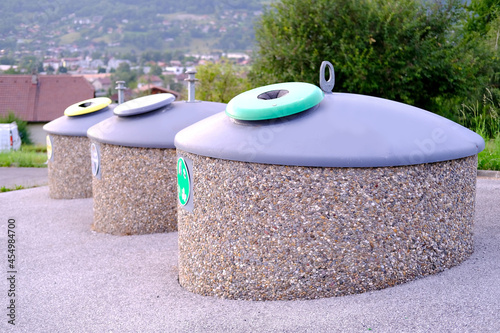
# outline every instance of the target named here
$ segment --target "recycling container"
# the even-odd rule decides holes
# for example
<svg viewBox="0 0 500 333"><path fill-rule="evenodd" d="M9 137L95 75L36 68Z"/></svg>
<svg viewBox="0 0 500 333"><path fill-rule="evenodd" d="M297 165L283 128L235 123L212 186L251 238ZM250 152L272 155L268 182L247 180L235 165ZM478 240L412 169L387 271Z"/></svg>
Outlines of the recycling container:
<svg viewBox="0 0 500 333"><path fill-rule="evenodd" d="M48 172L49 194L52 199L60 199L88 198L92 196L92 184L91 161L89 153L90 143L87 137L87 130L92 126L113 115L112 110L114 106L109 98L101 97L78 102L66 108L64 115L44 125L43 129L48 133L47 138Z"/></svg>
<svg viewBox="0 0 500 333"><path fill-rule="evenodd" d="M119 235L126 235L177 231L177 217L176 203L177 199L176 160L174 137L179 130L203 118L225 110L225 104L210 102L188 102L184 101L174 102L174 95L165 93L137 98L121 104L114 109L114 116L90 128L87 133L92 142L91 146L94 202L93 206L94 218L92 228L96 231Z"/></svg>
<svg viewBox="0 0 500 333"><path fill-rule="evenodd" d="M479 135L449 120L415 107L384 99L348 93L332 93L334 78L333 66L327 62L321 65L320 88L306 83L282 83L257 88L238 95L229 102L225 113L214 115L179 132L175 139L178 156L178 182L179 282L184 288L195 293L232 299L261 300L311 299L360 293L392 286L444 270L465 260L473 251L473 232L477 155L484 147L484 141ZM325 78L326 67L330 70L329 79Z"/></svg>

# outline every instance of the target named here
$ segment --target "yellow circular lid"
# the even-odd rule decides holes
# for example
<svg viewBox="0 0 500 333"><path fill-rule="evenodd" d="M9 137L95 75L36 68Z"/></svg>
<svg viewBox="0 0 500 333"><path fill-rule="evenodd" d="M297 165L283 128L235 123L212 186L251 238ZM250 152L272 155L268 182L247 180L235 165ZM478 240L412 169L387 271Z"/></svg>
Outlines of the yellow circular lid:
<svg viewBox="0 0 500 333"><path fill-rule="evenodd" d="M77 116L87 114L98 111L108 106L112 102L110 98L104 97L97 97L99 98L94 98L82 101L74 104L66 108L63 115L70 116Z"/></svg>

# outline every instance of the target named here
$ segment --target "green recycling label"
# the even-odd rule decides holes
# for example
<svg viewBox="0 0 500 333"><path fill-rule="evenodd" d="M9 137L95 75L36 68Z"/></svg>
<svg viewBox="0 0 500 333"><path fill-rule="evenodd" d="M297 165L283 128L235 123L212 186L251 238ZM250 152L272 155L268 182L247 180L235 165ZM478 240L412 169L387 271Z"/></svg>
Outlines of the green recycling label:
<svg viewBox="0 0 500 333"><path fill-rule="evenodd" d="M190 186L189 173L185 161L182 157L179 157L177 164L177 172L178 190L178 194L181 205L186 205L189 199L190 193Z"/></svg>

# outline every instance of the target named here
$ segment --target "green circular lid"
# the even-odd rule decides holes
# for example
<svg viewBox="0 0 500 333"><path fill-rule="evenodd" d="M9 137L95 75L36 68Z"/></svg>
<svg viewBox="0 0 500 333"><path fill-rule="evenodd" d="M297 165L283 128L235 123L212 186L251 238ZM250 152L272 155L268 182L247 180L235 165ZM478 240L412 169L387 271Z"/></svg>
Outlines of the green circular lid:
<svg viewBox="0 0 500 333"><path fill-rule="evenodd" d="M311 108L320 103L324 97L323 91L315 85L301 82L290 82L269 85L253 89L236 96L227 104L226 113L229 117L240 120L262 120L279 118L295 114Z"/></svg>

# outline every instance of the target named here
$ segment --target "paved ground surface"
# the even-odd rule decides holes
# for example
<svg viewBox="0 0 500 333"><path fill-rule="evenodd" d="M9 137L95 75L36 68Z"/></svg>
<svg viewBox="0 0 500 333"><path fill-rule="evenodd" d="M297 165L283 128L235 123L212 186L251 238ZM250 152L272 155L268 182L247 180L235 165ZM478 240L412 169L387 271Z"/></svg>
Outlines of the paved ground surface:
<svg viewBox="0 0 500 333"><path fill-rule="evenodd" d="M0 167L0 188L5 187L11 189L16 188L16 186L22 186L25 188L47 185L48 183L48 168L20 168Z"/></svg>
<svg viewBox="0 0 500 333"><path fill-rule="evenodd" d="M500 332L500 180L480 178L478 182L475 234L475 251L471 258L460 265L436 275L395 287L359 295L306 301L284 301L268 302L232 301L193 294L180 287L177 280L177 233L119 237L92 232L92 199L62 200L48 199L48 186L4 193L0 193L0 258L4 258L0 274L0 332L275 332ZM7 273L8 218L15 219L15 274ZM7 323L10 283L6 278L15 275L16 327Z"/></svg>

